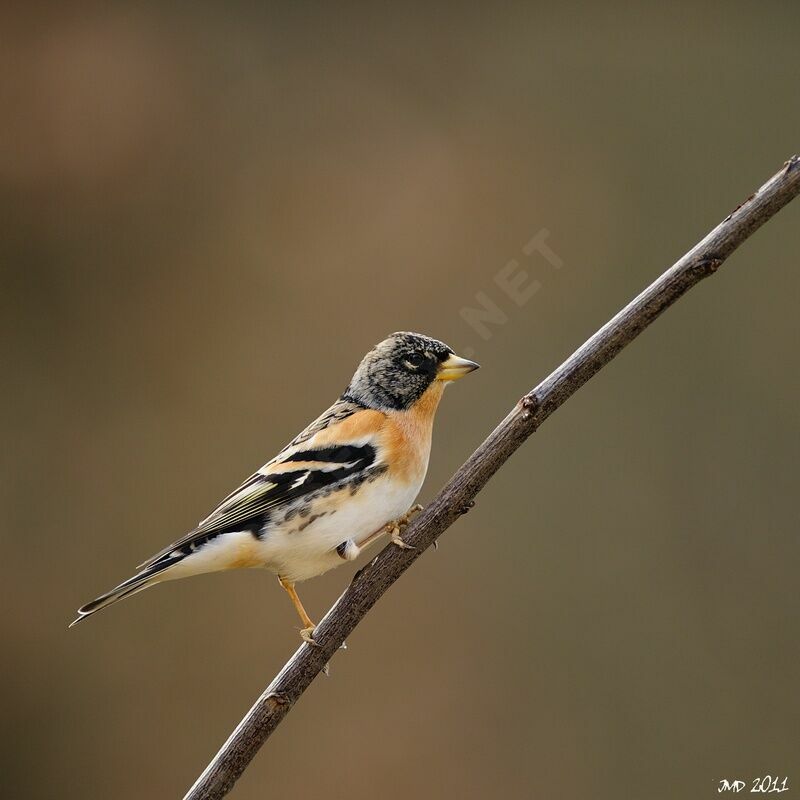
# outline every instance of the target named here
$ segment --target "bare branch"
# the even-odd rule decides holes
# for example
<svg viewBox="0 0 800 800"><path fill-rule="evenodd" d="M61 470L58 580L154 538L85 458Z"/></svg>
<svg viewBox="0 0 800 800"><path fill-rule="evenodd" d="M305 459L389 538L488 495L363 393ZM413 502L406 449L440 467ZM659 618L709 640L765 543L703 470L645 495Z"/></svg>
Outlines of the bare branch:
<svg viewBox="0 0 800 800"><path fill-rule="evenodd" d="M800 193L800 157L794 155L781 170L715 228L705 238L616 315L549 376L523 398L468 459L404 534L404 539L417 549L405 550L389 545L358 573L318 626L314 635L320 647L303 644L257 700L183 800L215 800L227 794L262 745L373 605L430 545L471 506L477 493L525 440L577 390L665 310L702 279L714 273L726 259L750 235Z"/></svg>

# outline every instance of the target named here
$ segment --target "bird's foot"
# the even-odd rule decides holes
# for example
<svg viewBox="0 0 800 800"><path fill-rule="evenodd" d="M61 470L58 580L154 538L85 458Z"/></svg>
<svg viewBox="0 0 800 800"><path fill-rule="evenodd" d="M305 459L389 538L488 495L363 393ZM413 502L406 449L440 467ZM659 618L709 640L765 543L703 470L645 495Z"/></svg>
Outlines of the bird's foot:
<svg viewBox="0 0 800 800"><path fill-rule="evenodd" d="M403 540L400 534L400 528L396 526L392 526L390 529L391 539L392 543L402 549L409 550L417 549L414 546L407 543Z"/></svg>
<svg viewBox="0 0 800 800"><path fill-rule="evenodd" d="M420 504L416 503L403 516L396 521L401 527L406 527L410 522L412 517L416 514L422 511L424 507Z"/></svg>
<svg viewBox="0 0 800 800"><path fill-rule="evenodd" d="M308 644L315 647L320 647L319 643L312 637L315 631L315 626L312 626L304 628L300 630L300 636L303 641Z"/></svg>
<svg viewBox="0 0 800 800"><path fill-rule="evenodd" d="M390 533L391 540L394 544L402 549L417 549L412 545L410 545L403 540L401 536L402 531L408 526L414 514L422 510L423 507L419 504L414 504L406 514L390 523L386 526L386 530Z"/></svg>

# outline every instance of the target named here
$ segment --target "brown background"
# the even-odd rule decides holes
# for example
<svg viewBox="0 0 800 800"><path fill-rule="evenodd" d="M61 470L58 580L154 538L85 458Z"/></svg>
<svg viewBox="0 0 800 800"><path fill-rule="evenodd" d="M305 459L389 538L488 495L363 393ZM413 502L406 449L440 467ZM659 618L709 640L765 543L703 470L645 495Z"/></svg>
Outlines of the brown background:
<svg viewBox="0 0 800 800"><path fill-rule="evenodd" d="M75 607L130 574L135 564L183 532L338 395L365 349L394 329L417 329L472 350L484 369L448 392L439 417L424 502L521 395L800 148L798 5L775 4L511 5L490 11L457 4L432 9L242 4L8 4L0 24L3 418L2 794L10 798L179 798L297 642L296 620L273 577L256 571L210 576L156 588L67 632ZM786 210L562 409L489 485L476 506L378 605L253 764L235 792L237 798L715 797L718 780L783 774L800 790L798 654L797 365L800 204ZM543 286L521 309L504 296L492 279L513 258ZM509 315L485 342L458 314L483 291ZM308 607L321 616L356 568L348 565L303 587ZM558 271L520 248L543 227L565 266Z"/></svg>

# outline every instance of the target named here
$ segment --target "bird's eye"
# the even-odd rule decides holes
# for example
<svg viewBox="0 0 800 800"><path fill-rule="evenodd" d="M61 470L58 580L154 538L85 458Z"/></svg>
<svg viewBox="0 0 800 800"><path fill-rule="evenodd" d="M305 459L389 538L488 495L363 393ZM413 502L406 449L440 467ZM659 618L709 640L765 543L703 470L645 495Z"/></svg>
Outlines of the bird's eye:
<svg viewBox="0 0 800 800"><path fill-rule="evenodd" d="M414 368L419 367L423 363L424 359L423 355L419 353L411 353L405 360L405 362L409 367Z"/></svg>

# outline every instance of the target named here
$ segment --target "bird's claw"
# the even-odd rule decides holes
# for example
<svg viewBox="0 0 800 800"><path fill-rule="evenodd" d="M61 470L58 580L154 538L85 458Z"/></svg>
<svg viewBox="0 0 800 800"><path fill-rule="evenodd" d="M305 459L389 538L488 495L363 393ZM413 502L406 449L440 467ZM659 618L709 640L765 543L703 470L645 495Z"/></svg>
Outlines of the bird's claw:
<svg viewBox="0 0 800 800"><path fill-rule="evenodd" d="M300 630L300 636L303 641L308 644L314 647L318 647L322 646L312 637L315 631L315 627L308 627Z"/></svg>
<svg viewBox="0 0 800 800"><path fill-rule="evenodd" d="M392 542L401 549L418 549L407 543L401 538L401 534L405 527L409 525L412 516L423 509L423 505L415 504L401 517L386 526L387 530L390 534Z"/></svg>
<svg viewBox="0 0 800 800"><path fill-rule="evenodd" d="M405 542L400 535L401 529L399 525L393 525L390 529L391 539L392 543L399 547L400 549L409 550L414 550L417 548Z"/></svg>
<svg viewBox="0 0 800 800"><path fill-rule="evenodd" d="M413 505L399 521L403 526L408 525L412 517L417 513L421 512L424 507L419 503Z"/></svg>

